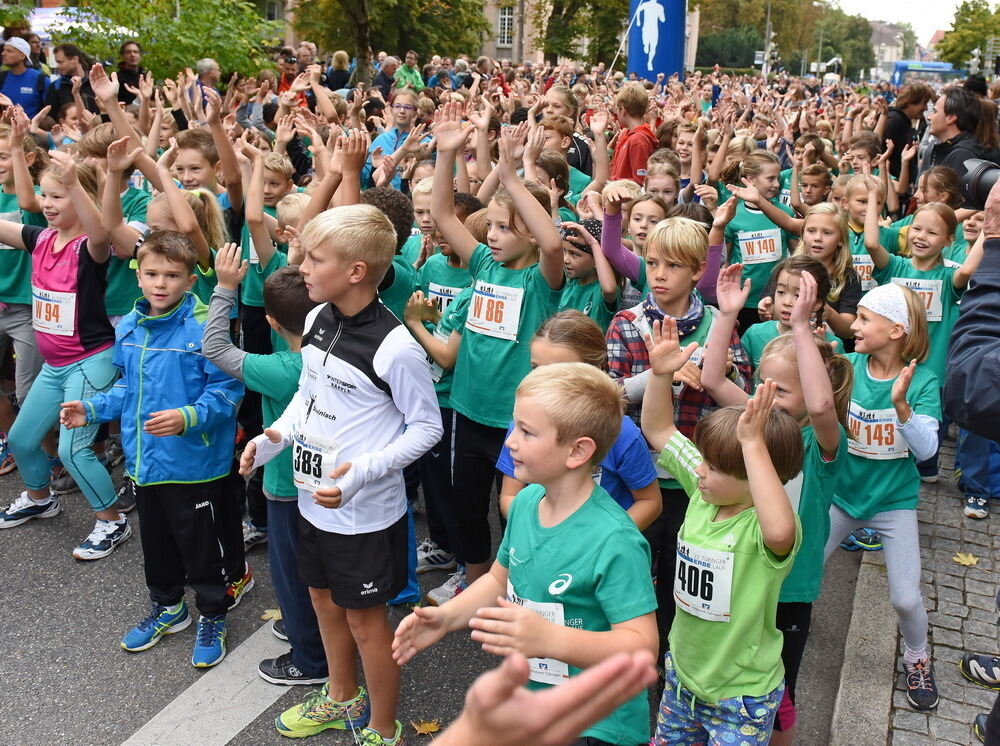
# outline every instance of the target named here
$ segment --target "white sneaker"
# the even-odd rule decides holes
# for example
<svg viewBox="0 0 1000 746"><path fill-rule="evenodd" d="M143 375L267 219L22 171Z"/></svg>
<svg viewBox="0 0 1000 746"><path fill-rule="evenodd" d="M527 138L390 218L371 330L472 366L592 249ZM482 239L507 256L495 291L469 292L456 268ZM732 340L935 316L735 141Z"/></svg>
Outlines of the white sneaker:
<svg viewBox="0 0 1000 746"><path fill-rule="evenodd" d="M431 539L427 538L416 549L417 558L416 573L420 574L435 570L453 570L456 566L456 561L454 555L442 549Z"/></svg>
<svg viewBox="0 0 1000 746"><path fill-rule="evenodd" d="M77 560L96 560L107 556L113 552L117 546L129 538L132 533L128 520L120 513L121 522L116 522L97 519L94 528L91 533L72 553Z"/></svg>
<svg viewBox="0 0 1000 746"><path fill-rule="evenodd" d="M57 498L51 494L48 503L39 503L30 498L26 491L22 491L19 497L4 510L0 514L0 529L18 526L34 518L50 518L59 514L61 509Z"/></svg>
<svg viewBox="0 0 1000 746"><path fill-rule="evenodd" d="M457 572L453 573L443 585L430 591L426 595L426 601L431 605L438 606L450 600L467 588L466 574L464 569L459 569Z"/></svg>

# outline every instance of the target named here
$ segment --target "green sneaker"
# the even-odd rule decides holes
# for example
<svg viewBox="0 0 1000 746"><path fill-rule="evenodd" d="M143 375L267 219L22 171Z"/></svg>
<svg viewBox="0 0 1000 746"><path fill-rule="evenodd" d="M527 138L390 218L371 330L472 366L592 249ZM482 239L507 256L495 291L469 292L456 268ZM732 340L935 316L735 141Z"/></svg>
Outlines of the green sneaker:
<svg viewBox="0 0 1000 746"><path fill-rule="evenodd" d="M402 726L399 721L395 721L395 731L393 739L387 739L378 732L371 728L366 727L361 731L359 743L362 746L404 746L405 742Z"/></svg>
<svg viewBox="0 0 1000 746"><path fill-rule="evenodd" d="M347 703L335 702L328 697L328 683L322 689L311 691L304 702L285 711L275 719L275 726L279 734L287 737L298 738L312 736L327 729L354 730L364 728L370 720L370 708L368 696L364 687L359 687L358 695Z"/></svg>

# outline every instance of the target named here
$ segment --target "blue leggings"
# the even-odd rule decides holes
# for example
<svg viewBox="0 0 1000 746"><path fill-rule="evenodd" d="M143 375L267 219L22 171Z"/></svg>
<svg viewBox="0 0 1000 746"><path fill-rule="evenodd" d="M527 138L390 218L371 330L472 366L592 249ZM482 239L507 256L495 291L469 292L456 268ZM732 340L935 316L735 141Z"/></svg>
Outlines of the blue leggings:
<svg viewBox="0 0 1000 746"><path fill-rule="evenodd" d="M50 480L49 460L41 447L41 440L58 421L61 402L87 399L110 388L117 377L117 370L112 362L113 351L109 348L77 362L58 367L45 363L34 382L8 435L8 443L26 488L33 490L44 490ZM110 475L91 448L100 425L93 424L85 427L69 430L60 426L58 454L63 464L79 486L93 509L99 512L115 504L116 496Z"/></svg>

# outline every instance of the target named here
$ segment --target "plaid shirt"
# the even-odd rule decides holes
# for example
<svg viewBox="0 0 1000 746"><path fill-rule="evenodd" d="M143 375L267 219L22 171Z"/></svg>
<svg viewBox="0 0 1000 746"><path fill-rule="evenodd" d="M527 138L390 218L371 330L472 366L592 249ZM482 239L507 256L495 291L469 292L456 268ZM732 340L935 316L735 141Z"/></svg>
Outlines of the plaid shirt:
<svg viewBox="0 0 1000 746"><path fill-rule="evenodd" d="M649 369L650 363L642 332L636 323L637 316L633 309L618 311L607 330L607 339L609 370L611 377L618 380L632 377ZM675 394L674 409L675 423L679 431L689 438L693 438L694 428L700 419L719 407L706 391L698 391L682 384L679 394ZM730 342L736 373L729 376L732 380L750 394L752 371L750 361L734 328ZM640 426L641 404L628 401L626 412Z"/></svg>

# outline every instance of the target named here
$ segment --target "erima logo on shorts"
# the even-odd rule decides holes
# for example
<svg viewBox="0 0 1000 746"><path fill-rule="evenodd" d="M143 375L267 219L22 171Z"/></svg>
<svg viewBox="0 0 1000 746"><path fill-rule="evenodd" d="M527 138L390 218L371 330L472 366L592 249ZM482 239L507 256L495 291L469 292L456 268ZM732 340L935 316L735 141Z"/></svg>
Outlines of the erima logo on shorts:
<svg viewBox="0 0 1000 746"><path fill-rule="evenodd" d="M573 580L573 576L568 573L563 573L558 576L559 577L548 586L548 593L551 595L560 595L566 591L570 586Z"/></svg>
<svg viewBox="0 0 1000 746"><path fill-rule="evenodd" d="M379 590L375 585L374 581L370 583L362 583L362 590L359 595L368 595L373 594L378 592Z"/></svg>

